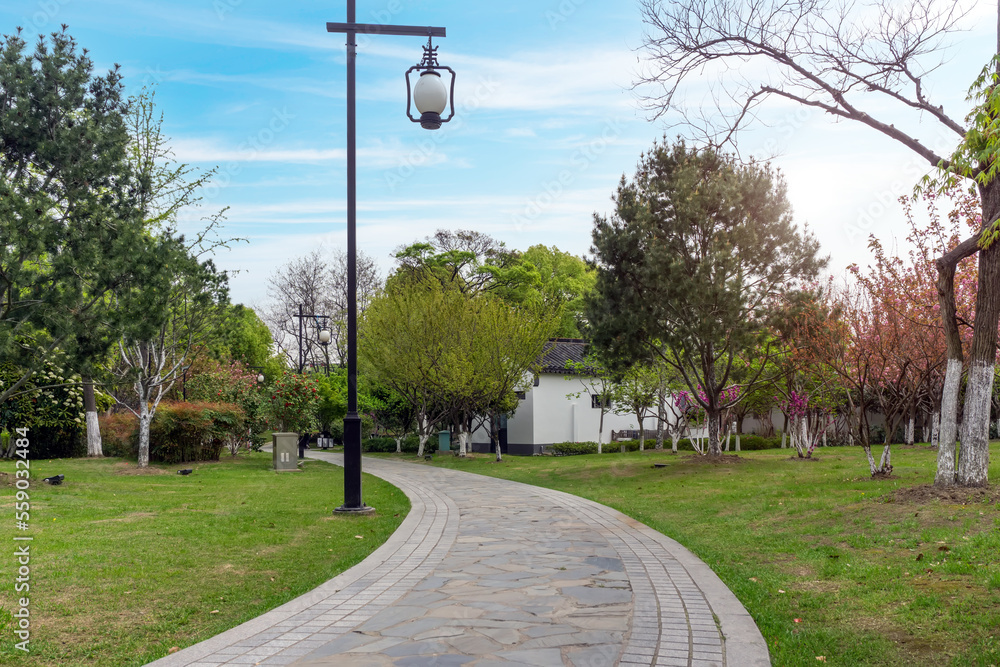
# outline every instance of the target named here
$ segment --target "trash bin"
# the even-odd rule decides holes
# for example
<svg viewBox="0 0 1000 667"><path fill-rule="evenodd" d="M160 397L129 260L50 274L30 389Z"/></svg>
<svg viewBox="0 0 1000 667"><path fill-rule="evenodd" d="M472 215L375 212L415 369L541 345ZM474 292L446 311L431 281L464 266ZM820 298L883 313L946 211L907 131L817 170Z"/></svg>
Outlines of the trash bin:
<svg viewBox="0 0 1000 667"><path fill-rule="evenodd" d="M438 451L450 451L450 432L446 430L439 432L439 442Z"/></svg>
<svg viewBox="0 0 1000 667"><path fill-rule="evenodd" d="M273 467L276 472L280 472L299 471L297 460L297 446L299 437L297 433L275 432L272 436L272 453Z"/></svg>

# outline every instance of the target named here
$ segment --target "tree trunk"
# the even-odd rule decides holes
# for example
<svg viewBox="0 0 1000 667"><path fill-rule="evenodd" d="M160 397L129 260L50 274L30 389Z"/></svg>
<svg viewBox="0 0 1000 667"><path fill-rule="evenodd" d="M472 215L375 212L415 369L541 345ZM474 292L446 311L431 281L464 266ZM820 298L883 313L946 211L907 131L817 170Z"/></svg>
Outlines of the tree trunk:
<svg viewBox="0 0 1000 667"><path fill-rule="evenodd" d="M101 435L99 425L96 402L92 378L88 377L83 377L83 390L86 419L87 453L88 457L98 457L103 456Z"/></svg>
<svg viewBox="0 0 1000 667"><path fill-rule="evenodd" d="M940 430L940 412L934 412L931 417L931 429L929 442L931 446L936 448L939 446Z"/></svg>
<svg viewBox="0 0 1000 667"><path fill-rule="evenodd" d="M397 455L402 453L401 445L403 438L403 436L396 436L395 439L397 447L396 451Z"/></svg>
<svg viewBox="0 0 1000 667"><path fill-rule="evenodd" d="M138 461L138 467L143 468L148 467L150 460L150 424L152 416L149 410L145 395L140 398L139 413L139 438Z"/></svg>
<svg viewBox="0 0 1000 667"><path fill-rule="evenodd" d="M639 424L640 433L639 442L639 450L640 452L644 451L644 441L645 437L644 424L644 417L637 417Z"/></svg>
<svg viewBox="0 0 1000 667"><path fill-rule="evenodd" d="M781 441L781 449L785 449L786 447L786 436L787 422L787 418L785 421L785 429L782 430Z"/></svg>
<svg viewBox="0 0 1000 667"><path fill-rule="evenodd" d="M915 415L911 412L907 424L905 438L906 444L910 446L914 445Z"/></svg>
<svg viewBox="0 0 1000 667"><path fill-rule="evenodd" d="M805 414L799 418L800 422L799 447L799 458L809 458L810 454L810 444L808 422L808 418Z"/></svg>
<svg viewBox="0 0 1000 667"><path fill-rule="evenodd" d="M720 414L716 409L708 414L708 434L707 453L712 456L722 456L719 428Z"/></svg>
<svg viewBox="0 0 1000 667"><path fill-rule="evenodd" d="M664 423L665 419L664 400L663 392L661 390L658 395L657 416L657 432L655 449L658 451L663 451L664 433Z"/></svg>
<svg viewBox="0 0 1000 667"><path fill-rule="evenodd" d="M947 362L940 415L937 463L934 485L940 487L953 486L957 480L956 470L957 446L957 418L958 400L962 371L961 355L958 359L949 357ZM961 350L959 345L959 355Z"/></svg>
<svg viewBox="0 0 1000 667"><path fill-rule="evenodd" d="M419 414L417 419L418 425L418 448L417 457L423 457L424 455L426 442L427 442L430 436L429 429L431 425L428 422L425 414Z"/></svg>

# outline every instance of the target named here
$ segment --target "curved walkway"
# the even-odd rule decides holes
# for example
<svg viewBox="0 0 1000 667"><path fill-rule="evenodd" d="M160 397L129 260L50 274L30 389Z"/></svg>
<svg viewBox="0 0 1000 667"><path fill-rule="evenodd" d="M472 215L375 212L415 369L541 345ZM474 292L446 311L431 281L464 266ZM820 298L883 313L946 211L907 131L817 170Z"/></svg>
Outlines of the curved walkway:
<svg viewBox="0 0 1000 667"><path fill-rule="evenodd" d="M150 664L160 667L216 667L222 665L295 665L303 667L516 666L575 666L754 667L770 665L766 644L749 614L719 578L681 544L606 506L568 494L524 484L420 464L364 458L364 470L400 488L410 499L413 509L391 538L362 563L306 594L247 623ZM311 451L308 456L341 464L341 455Z"/></svg>

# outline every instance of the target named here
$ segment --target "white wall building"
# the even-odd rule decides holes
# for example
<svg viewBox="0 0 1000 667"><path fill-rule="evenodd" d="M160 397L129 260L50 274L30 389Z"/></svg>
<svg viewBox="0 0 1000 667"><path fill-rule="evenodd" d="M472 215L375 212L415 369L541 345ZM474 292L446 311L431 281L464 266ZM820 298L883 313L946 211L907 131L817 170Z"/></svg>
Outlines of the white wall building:
<svg viewBox="0 0 1000 667"><path fill-rule="evenodd" d="M582 363L587 344L582 339L553 339L541 360L541 371L533 383L527 387L514 415L507 420L507 452L516 455L529 455L542 453L545 447L554 443L598 441L601 412L599 398L600 385L595 379L572 369L569 362ZM601 440L606 446L610 441L611 430L638 429L637 417L633 414L620 415L613 412L615 405L605 410ZM473 433L472 451L490 452L489 435L485 428ZM646 418L644 426L655 429L655 418ZM569 394L580 394L576 398Z"/></svg>

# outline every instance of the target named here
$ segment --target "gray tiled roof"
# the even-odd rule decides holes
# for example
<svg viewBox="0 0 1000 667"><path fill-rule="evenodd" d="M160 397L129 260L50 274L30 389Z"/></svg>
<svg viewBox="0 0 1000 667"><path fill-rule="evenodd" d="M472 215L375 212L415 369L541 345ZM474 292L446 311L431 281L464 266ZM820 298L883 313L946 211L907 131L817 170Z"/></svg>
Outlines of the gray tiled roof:
<svg viewBox="0 0 1000 667"><path fill-rule="evenodd" d="M583 339L573 339L560 338L549 340L541 360L541 371L549 373L563 373L574 374L578 372L567 367L569 362L582 363L586 352L587 344Z"/></svg>

